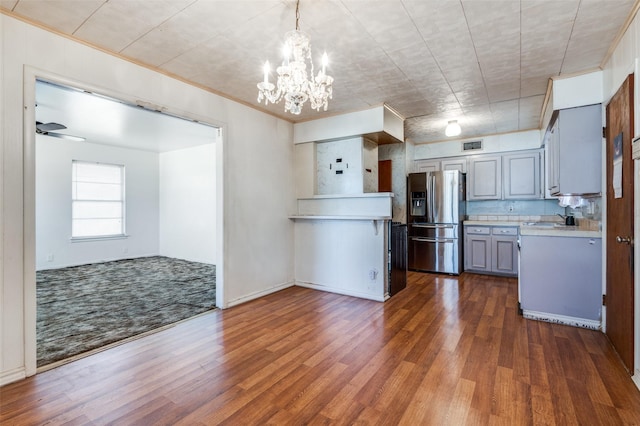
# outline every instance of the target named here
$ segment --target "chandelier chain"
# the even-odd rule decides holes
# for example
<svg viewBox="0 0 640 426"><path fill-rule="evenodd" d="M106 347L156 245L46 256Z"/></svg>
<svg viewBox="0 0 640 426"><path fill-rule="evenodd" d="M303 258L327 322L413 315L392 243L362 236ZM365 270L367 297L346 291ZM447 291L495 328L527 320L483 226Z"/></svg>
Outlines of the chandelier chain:
<svg viewBox="0 0 640 426"><path fill-rule="evenodd" d="M296 31L299 31L299 20L300 16L299 9L300 0L297 0L296 5L296 14L295 12L296 22L295 27Z"/></svg>

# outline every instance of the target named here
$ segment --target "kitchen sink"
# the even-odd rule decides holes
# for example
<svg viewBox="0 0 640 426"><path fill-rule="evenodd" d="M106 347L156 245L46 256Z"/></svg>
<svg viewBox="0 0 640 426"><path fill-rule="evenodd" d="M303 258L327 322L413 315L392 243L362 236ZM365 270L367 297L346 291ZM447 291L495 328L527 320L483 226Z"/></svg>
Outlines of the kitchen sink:
<svg viewBox="0 0 640 426"><path fill-rule="evenodd" d="M559 223L555 222L523 222L522 224L525 226L536 226L544 228L553 228L557 225L561 225Z"/></svg>
<svg viewBox="0 0 640 426"><path fill-rule="evenodd" d="M538 227L550 228L559 227L565 227L566 225L558 223L559 222L524 222L521 224L525 226Z"/></svg>

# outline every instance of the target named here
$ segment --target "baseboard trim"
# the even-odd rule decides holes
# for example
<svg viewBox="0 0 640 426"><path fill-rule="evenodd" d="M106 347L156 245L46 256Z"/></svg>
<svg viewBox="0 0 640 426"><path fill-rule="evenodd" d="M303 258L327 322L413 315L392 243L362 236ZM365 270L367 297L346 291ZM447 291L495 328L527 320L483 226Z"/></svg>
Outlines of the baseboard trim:
<svg viewBox="0 0 640 426"><path fill-rule="evenodd" d="M586 319L553 314L533 311L525 310L523 312L524 318L571 326L585 328L595 330L601 330L601 325L600 321Z"/></svg>
<svg viewBox="0 0 640 426"><path fill-rule="evenodd" d="M312 289L322 291L339 294L356 297L364 299L382 302L386 301L390 296L387 294L383 296L378 296L367 293L358 292L344 289L343 288L321 285L308 282L296 281L295 285L298 286Z"/></svg>
<svg viewBox="0 0 640 426"><path fill-rule="evenodd" d="M640 370L637 369L635 373L632 377L632 379L637 388L640 390Z"/></svg>
<svg viewBox="0 0 640 426"><path fill-rule="evenodd" d="M294 286L295 282L291 281L276 285L267 289L251 293L247 295L228 301L222 309L224 309L239 305L247 302L282 290Z"/></svg>
<svg viewBox="0 0 640 426"><path fill-rule="evenodd" d="M3 386L7 384L21 380L26 378L26 371L24 367L20 367L15 369L0 373L0 386Z"/></svg>

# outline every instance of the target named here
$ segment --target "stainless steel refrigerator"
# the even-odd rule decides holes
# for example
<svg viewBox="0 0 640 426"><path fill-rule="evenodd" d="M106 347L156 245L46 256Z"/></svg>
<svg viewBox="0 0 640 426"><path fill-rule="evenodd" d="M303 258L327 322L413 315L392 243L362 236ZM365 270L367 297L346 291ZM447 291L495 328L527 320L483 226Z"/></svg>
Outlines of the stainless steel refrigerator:
<svg viewBox="0 0 640 426"><path fill-rule="evenodd" d="M444 273L451 274L461 274L462 268L462 224L466 214L465 193L465 175L457 171L446 171L410 173L407 180L408 269L412 270Z"/></svg>

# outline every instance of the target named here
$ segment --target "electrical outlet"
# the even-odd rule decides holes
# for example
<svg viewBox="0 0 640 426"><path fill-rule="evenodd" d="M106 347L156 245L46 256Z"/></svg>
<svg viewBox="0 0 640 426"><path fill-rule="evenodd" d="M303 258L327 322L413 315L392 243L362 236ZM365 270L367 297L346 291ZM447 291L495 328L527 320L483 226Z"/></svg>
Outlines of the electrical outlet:
<svg viewBox="0 0 640 426"><path fill-rule="evenodd" d="M508 207L508 211L511 212L514 210L514 204L512 203L510 203Z"/></svg>
<svg viewBox="0 0 640 426"><path fill-rule="evenodd" d="M369 277L371 281L375 281L377 277L378 271L375 269L371 269L369 272Z"/></svg>

